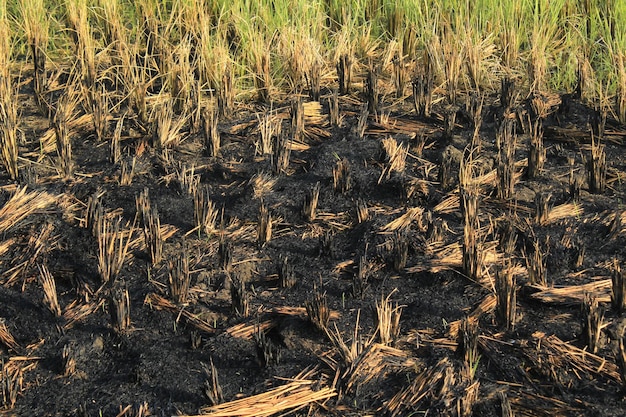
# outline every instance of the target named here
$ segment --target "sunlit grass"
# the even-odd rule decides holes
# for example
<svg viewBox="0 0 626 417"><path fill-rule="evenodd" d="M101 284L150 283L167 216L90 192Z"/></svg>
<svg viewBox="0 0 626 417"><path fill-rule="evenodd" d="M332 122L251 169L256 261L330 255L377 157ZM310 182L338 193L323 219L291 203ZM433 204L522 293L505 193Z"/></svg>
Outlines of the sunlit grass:
<svg viewBox="0 0 626 417"><path fill-rule="evenodd" d="M495 2L491 0L441 0L429 1L353 0L347 3L335 0L294 1L202 0L157 1L144 0L134 3L122 0L99 0L93 3L82 0L70 0L60 3L42 0L2 6L0 13L7 16L16 59L32 61L35 44L48 57L72 57L90 71L110 72L106 65L112 63L112 68L127 67L138 63L110 60L128 47L147 58L146 65L159 67L158 81L166 80L179 60L169 54L183 42L190 42L190 63L200 81L203 92L216 92L220 87L225 71L232 71L235 93L239 100L259 98L257 89L267 88L270 96L304 91L313 66L320 68L323 87L334 81L336 64L342 55L353 58L354 70L361 77L371 61L380 65L383 77L393 78L392 60L397 56L406 60L409 77L416 65L423 64L425 53L433 66L435 84L447 89L448 99L456 100L456 93L498 89L498 78L506 75L516 77L523 91L562 92L574 90L578 80L579 68L585 69L586 90L582 96L593 101L605 100L617 106L622 119L624 99L611 100L617 94L624 95L624 71L621 57L626 45L626 6L623 2L584 2L533 0ZM259 78L264 59L270 64L264 80ZM86 21L92 29L85 31Z"/></svg>

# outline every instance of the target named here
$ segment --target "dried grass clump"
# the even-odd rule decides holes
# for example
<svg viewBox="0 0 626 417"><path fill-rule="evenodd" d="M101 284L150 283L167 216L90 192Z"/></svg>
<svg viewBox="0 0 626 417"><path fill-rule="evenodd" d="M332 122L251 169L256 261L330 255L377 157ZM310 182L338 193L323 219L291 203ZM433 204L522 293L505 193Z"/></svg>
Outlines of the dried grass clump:
<svg viewBox="0 0 626 417"><path fill-rule="evenodd" d="M16 352L21 352L21 347L14 338L8 328L6 320L4 318L0 318L0 342L7 348Z"/></svg>
<svg viewBox="0 0 626 417"><path fill-rule="evenodd" d="M354 127L354 132L356 137L360 139L364 139L368 123L369 112L367 107L364 105L359 114L358 118L357 123Z"/></svg>
<svg viewBox="0 0 626 417"><path fill-rule="evenodd" d="M39 265L39 277L44 293L43 303L50 312L56 317L60 317L62 313L58 301L55 280L54 278L45 265Z"/></svg>
<svg viewBox="0 0 626 417"><path fill-rule="evenodd" d="M334 388L324 386L318 387L319 379L315 378L314 371L305 371L285 384L256 395L201 409L202 414L195 416L181 416L185 417L230 417L234 416L243 417L267 417L300 409L324 401L337 395Z"/></svg>
<svg viewBox="0 0 626 417"><path fill-rule="evenodd" d="M207 155L213 157L218 157L221 146L221 135L218 129L218 123L219 119L218 114L219 109L204 107L202 111L202 130L204 142L204 148Z"/></svg>
<svg viewBox="0 0 626 417"><path fill-rule="evenodd" d="M71 132L71 123L76 116L77 107L79 103L79 95L71 88L63 94L59 100L55 109L52 124L53 124L56 138L56 148L59 159L59 169L60 173L64 179L72 178L73 174L74 165L72 153Z"/></svg>
<svg viewBox="0 0 626 417"><path fill-rule="evenodd" d="M585 294L582 306L583 321L582 324L583 334L585 338L589 351L594 354L597 353L599 347L601 332L604 326L604 308L599 305L597 298L589 294Z"/></svg>
<svg viewBox="0 0 626 417"><path fill-rule="evenodd" d="M400 320L403 307L397 304L393 305L390 299L395 290L386 297L381 296L381 300L376 302L375 309L376 334L381 344L386 345L392 345L396 341L400 331Z"/></svg>
<svg viewBox="0 0 626 417"><path fill-rule="evenodd" d="M129 252L130 244L133 239L135 228L134 224L124 231L122 228L122 219L118 218L117 220L105 219L98 224L98 230L96 234L98 242L98 272L103 283L108 283L113 282L120 272Z"/></svg>
<svg viewBox="0 0 626 417"><path fill-rule="evenodd" d="M42 211L46 209L57 201L58 198L46 192L39 191L27 192L27 186L17 188L15 192L0 210L0 233L3 234L16 227L34 213Z"/></svg>
<svg viewBox="0 0 626 417"><path fill-rule="evenodd" d="M379 185L383 178L388 179L393 171L400 173L404 172L406 164L406 158L408 154L408 145L398 144L395 139L391 137L388 137L382 140L381 144L383 159L386 165L378 181Z"/></svg>
<svg viewBox="0 0 626 417"><path fill-rule="evenodd" d="M77 371L76 368L76 361L74 349L68 344L63 346L62 355L62 360L63 376L68 377L75 375Z"/></svg>
<svg viewBox="0 0 626 417"><path fill-rule="evenodd" d="M18 104L19 106L18 93L18 85L12 85L11 76L8 70L2 69L0 72L0 152L2 158L2 162L11 180L15 181L19 178L18 159L18 141L19 121Z"/></svg>
<svg viewBox="0 0 626 417"><path fill-rule="evenodd" d="M193 194L194 212L194 224L199 234L201 233L207 236L213 235L217 230L217 220L219 212L215 206L215 204L210 198L208 186L196 187Z"/></svg>
<svg viewBox="0 0 626 417"><path fill-rule="evenodd" d="M163 247L164 241L158 212L156 207L152 207L151 204L147 187L136 199L137 212L140 214L140 217L143 222L144 239L152 264L157 264L161 261L163 254Z"/></svg>
<svg viewBox="0 0 626 417"><path fill-rule="evenodd" d="M464 228L462 252L462 263L464 273L471 279L475 281L480 281L484 260L483 242L480 233L480 225L478 217L478 210L479 199L477 187L464 187L460 189L461 197L461 209L464 219Z"/></svg>
<svg viewBox="0 0 626 417"><path fill-rule="evenodd" d="M270 110L261 116L257 113L258 127L260 137L256 144L256 153L262 155L270 155L272 154L274 138L279 137L282 131L282 120L278 115L278 114L270 109Z"/></svg>

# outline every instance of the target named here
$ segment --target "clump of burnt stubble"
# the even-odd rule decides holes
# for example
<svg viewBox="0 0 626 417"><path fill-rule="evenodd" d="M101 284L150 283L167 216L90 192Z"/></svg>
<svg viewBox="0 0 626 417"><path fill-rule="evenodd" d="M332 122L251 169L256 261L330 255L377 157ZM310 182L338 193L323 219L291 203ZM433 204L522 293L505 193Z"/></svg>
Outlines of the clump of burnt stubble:
<svg viewBox="0 0 626 417"><path fill-rule="evenodd" d="M191 278L189 267L189 260L185 244L184 243L179 253L174 260L170 260L168 264L168 278L170 293L174 301L179 304L184 304L188 301Z"/></svg>
<svg viewBox="0 0 626 417"><path fill-rule="evenodd" d="M130 161L126 159L121 160L120 165L120 171L119 182L118 180L120 186L127 186L131 185L135 174L136 161L136 157L133 157Z"/></svg>
<svg viewBox="0 0 626 417"><path fill-rule="evenodd" d="M547 269L546 265L547 257L547 250L545 253L537 237L531 243L530 253L523 248L522 254L525 260L528 273L528 280L531 285L547 286Z"/></svg>
<svg viewBox="0 0 626 417"><path fill-rule="evenodd" d="M464 187L463 186L460 191L461 212L464 220L464 230L462 252L462 262L464 273L471 279L476 281L479 280L483 264L483 258L482 243L480 235L479 208L479 192L477 188L472 186Z"/></svg>
<svg viewBox="0 0 626 417"><path fill-rule="evenodd" d="M313 188L306 193L304 203L303 202L302 214L306 221L311 222L315 219L317 214L316 212L319 199L319 195L321 187L318 181L313 187Z"/></svg>
<svg viewBox="0 0 626 417"><path fill-rule="evenodd" d="M407 262L410 243L408 238L406 234L398 231L396 231L393 236L392 241L392 257L393 267L394 271L398 272L402 272L406 266Z"/></svg>
<svg viewBox="0 0 626 417"><path fill-rule="evenodd" d="M590 156L586 163L589 191L596 194L603 194L606 188L606 183L607 167L605 147L599 140L595 141L592 137L591 150Z"/></svg>
<svg viewBox="0 0 626 417"><path fill-rule="evenodd" d="M304 134L304 109L302 99L299 95L298 97L291 102L290 114L291 116L291 123L292 141L302 141Z"/></svg>
<svg viewBox="0 0 626 417"><path fill-rule="evenodd" d="M290 144L291 140L285 132L282 132L274 138L273 150L272 159L272 166L274 174L281 174L286 173L289 166L290 156L291 152L291 148Z"/></svg>
<svg viewBox="0 0 626 417"><path fill-rule="evenodd" d="M323 332L327 331L330 318L330 310L327 303L326 294L319 291L317 287L313 290L313 294L305 301L305 306L309 320L317 329Z"/></svg>
<svg viewBox="0 0 626 417"><path fill-rule="evenodd" d="M570 169L569 172L569 181L568 186L569 198L574 202L580 202L580 193L582 186L583 180L580 175L575 174L575 165L574 167L575 161L573 157L568 159Z"/></svg>
<svg viewBox="0 0 626 417"><path fill-rule="evenodd" d="M369 275L371 267L366 255L363 255L359 257L357 268L352 277L352 294L355 298L359 299L363 299L366 291L369 286Z"/></svg>
<svg viewBox="0 0 626 417"><path fill-rule="evenodd" d="M333 189L340 194L344 194L351 189L351 182L350 165L347 159L343 158L338 160L334 167L332 172L333 176Z"/></svg>
<svg viewBox="0 0 626 417"><path fill-rule="evenodd" d="M134 224L126 230L122 229L122 221L121 217L116 220L110 219L104 219L97 224L98 228L96 233L96 237L98 241L98 271L103 283L109 283L115 280L123 265L130 248L130 244L133 238L135 228Z"/></svg>
<svg viewBox="0 0 626 417"><path fill-rule="evenodd" d="M387 137L381 141L381 158L385 165L378 182L380 184L383 178L388 179L390 178L392 172L403 173L406 166L406 160L408 153L408 145L399 144L393 137Z"/></svg>
<svg viewBox="0 0 626 417"><path fill-rule="evenodd" d="M621 270L620 260L614 259L610 269L611 275L612 290L611 295L611 303L614 310L620 314L626 310L626 273Z"/></svg>
<svg viewBox="0 0 626 417"><path fill-rule="evenodd" d="M316 62L311 65L310 71L305 75L310 99L314 101L320 101L320 94L321 66L319 62Z"/></svg>
<svg viewBox="0 0 626 417"><path fill-rule="evenodd" d="M211 157L218 157L221 146L221 135L218 128L218 123L219 119L218 115L219 109L204 107L202 111L202 129L204 144L204 149L206 154Z"/></svg>
<svg viewBox="0 0 626 417"><path fill-rule="evenodd" d="M337 89L333 89L332 95L328 98L329 112L329 120L332 127L340 127L342 123L341 124L342 117L340 114L339 102Z"/></svg>
<svg viewBox="0 0 626 417"><path fill-rule="evenodd" d="M514 195L515 181L515 152L517 139L514 129L514 121L511 119L505 119L497 133L498 155L497 171L498 175L497 192L499 198L508 200Z"/></svg>
<svg viewBox="0 0 626 417"><path fill-rule="evenodd" d="M339 87L339 92L341 95L345 95L349 93L351 83L352 69L352 60L349 56L344 54L340 57L336 67L337 71Z"/></svg>
<svg viewBox="0 0 626 417"><path fill-rule="evenodd" d="M216 227L218 215L219 214L214 202L210 198L208 186L196 187L193 194L194 212L194 224L198 231L198 234L202 233L207 236L210 236L215 233L217 229Z"/></svg>
<svg viewBox="0 0 626 417"><path fill-rule="evenodd" d="M209 401L210 405L214 406L220 404L224 401L222 388L219 379L217 370L213 362L212 357L210 357L210 361L209 366L203 363L202 365L205 376L204 385L204 393Z"/></svg>
<svg viewBox="0 0 626 417"><path fill-rule="evenodd" d="M273 151L273 144L274 138L280 136L282 131L282 121L275 112L270 109L262 115L257 114L258 128L260 137L256 144L256 153L260 155L271 155Z"/></svg>
<svg viewBox="0 0 626 417"><path fill-rule="evenodd" d="M368 124L369 111L367 106L363 106L359 114L358 118L357 123L354 127L354 133L357 138L362 139L365 137L365 132L367 128Z"/></svg>
<svg viewBox="0 0 626 417"><path fill-rule="evenodd" d="M127 287L123 289L117 288L112 290L109 296L108 304L112 327L116 333L122 333L129 329L131 325L130 314L130 301Z"/></svg>
<svg viewBox="0 0 626 417"><path fill-rule="evenodd" d="M528 151L528 166L527 175L530 180L539 176L543 170L546 157L546 151L544 147L543 138L544 131L543 128L543 121L541 118L537 118L532 122L529 117L528 123L530 134L530 139Z"/></svg>
<svg viewBox="0 0 626 417"><path fill-rule="evenodd" d="M500 100L500 106L505 112L508 111L513 103L513 97L515 89L515 83L513 79L508 77L504 77L501 79Z"/></svg>
<svg viewBox="0 0 626 417"><path fill-rule="evenodd" d="M319 247L318 252L320 257L323 256L328 257L332 259L335 257L335 243L334 234L330 231L325 231L319 238Z"/></svg>
<svg viewBox="0 0 626 417"><path fill-rule="evenodd" d="M445 109L444 116L444 137L450 141L453 137L453 132L456 126L456 122L457 110L456 106L450 105Z"/></svg>
<svg viewBox="0 0 626 417"><path fill-rule="evenodd" d="M66 344L63 348L62 353L62 358L61 356L62 364L63 376L68 377L75 375L77 371L76 368L76 360L74 348L70 344Z"/></svg>
<svg viewBox="0 0 626 417"><path fill-rule="evenodd" d="M121 161L122 153L120 144L126 113L125 113L117 120L115 128L109 144L109 161L113 164L117 164Z"/></svg>
<svg viewBox="0 0 626 417"><path fill-rule="evenodd" d="M222 269L226 272L231 271L233 262L233 250L232 243L226 240L222 233L220 233L220 237L218 245L218 254L219 264Z"/></svg>
<svg viewBox="0 0 626 417"><path fill-rule="evenodd" d="M534 202L535 204L535 220L538 224L542 225L546 224L549 218L550 210L549 202L551 198L551 194L539 192L535 194Z"/></svg>
<svg viewBox="0 0 626 417"><path fill-rule="evenodd" d="M379 102L380 98L380 94L378 84L378 78L377 69L370 65L367 75L365 85L365 94L367 99L368 107L368 113L376 115L378 112Z"/></svg>
<svg viewBox="0 0 626 417"><path fill-rule="evenodd" d="M144 239L152 265L157 264L161 261L163 253L163 248L164 240L161 232L161 228L159 216L157 208L152 206L150 201L148 188L144 188L136 200L137 211L143 224Z"/></svg>
<svg viewBox="0 0 626 417"><path fill-rule="evenodd" d="M69 86L66 91L57 102L52 122L54 128L56 139L56 146L58 157L58 166L60 174L64 179L69 179L73 177L74 163L72 152L72 148L70 126L70 122L74 119L77 106L79 102L79 95Z"/></svg>
<svg viewBox="0 0 626 417"><path fill-rule="evenodd" d="M236 275L229 275L231 283L230 289L231 299L231 306L233 314L238 317L245 318L249 316L249 294L247 291L245 282L240 276Z"/></svg>
<svg viewBox="0 0 626 417"><path fill-rule="evenodd" d="M499 322L508 330L513 329L516 319L516 295L517 291L515 279L512 272L511 264L505 263L501 268L496 271L495 287L496 299L496 316Z"/></svg>
<svg viewBox="0 0 626 417"><path fill-rule="evenodd" d="M217 98L217 102L219 114L223 117L229 117L233 109L234 105L234 98L235 94L233 86L232 73L231 66L229 63L224 70L219 87L218 92Z"/></svg>
<svg viewBox="0 0 626 417"><path fill-rule="evenodd" d="M585 339L589 352L596 354L600 346L600 338L603 326L604 316L604 311L603 307L599 305L597 298L589 294L585 294L582 305L582 333Z"/></svg>
<svg viewBox="0 0 626 417"><path fill-rule="evenodd" d="M441 188L443 192L449 191L452 187L454 182L454 178L452 174L452 167L454 160L452 154L448 149L442 153L441 158L441 162L439 167L438 176L438 180L440 184Z"/></svg>
<svg viewBox="0 0 626 417"><path fill-rule="evenodd" d="M369 214L369 209L366 201L362 199L358 198L356 202L356 207L355 209L356 213L356 217L359 224L361 224L365 222L369 219L370 215Z"/></svg>
<svg viewBox="0 0 626 417"><path fill-rule="evenodd" d="M257 227L257 241L260 246L263 246L271 240L272 234L272 217L266 205L262 201L259 207L259 213Z"/></svg>
<svg viewBox="0 0 626 417"><path fill-rule="evenodd" d="M260 327L257 327L254 336L256 347L257 358L262 366L268 366L279 363L282 355L280 347L273 342Z"/></svg>
<svg viewBox="0 0 626 417"><path fill-rule="evenodd" d="M294 287L297 283L294 266L291 262L287 256L280 255L279 260L278 275L281 288L290 288Z"/></svg>
<svg viewBox="0 0 626 417"><path fill-rule="evenodd" d="M499 237L498 248L506 255L512 255L516 248L517 240L517 230L513 222L509 220L505 220L500 223L499 229Z"/></svg>
<svg viewBox="0 0 626 417"><path fill-rule="evenodd" d="M472 317L464 317L461 321L458 338L458 350L463 359L465 372L470 380L474 379L477 364L480 358L478 351L479 324L477 319Z"/></svg>
<svg viewBox="0 0 626 417"><path fill-rule="evenodd" d="M404 59L400 54L396 54L392 62L393 64L393 75L394 85L396 93L396 98L400 98L404 97L405 83L406 73Z"/></svg>
<svg viewBox="0 0 626 417"><path fill-rule="evenodd" d="M427 54L425 54L427 63L421 68L412 81L413 100L414 108L418 116L423 118L430 116L431 110L432 97L434 89L434 79L433 72L431 69L430 61Z"/></svg>

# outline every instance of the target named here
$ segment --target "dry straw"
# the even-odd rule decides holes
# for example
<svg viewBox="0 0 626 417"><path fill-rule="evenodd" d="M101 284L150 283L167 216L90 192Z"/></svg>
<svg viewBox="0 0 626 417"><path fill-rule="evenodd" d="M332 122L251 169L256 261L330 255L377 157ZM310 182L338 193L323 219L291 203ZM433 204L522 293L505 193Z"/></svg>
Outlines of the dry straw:
<svg viewBox="0 0 626 417"><path fill-rule="evenodd" d="M203 414L192 416L181 416L185 417L230 417L234 416L243 417L267 417L289 411L294 411L334 397L336 393L334 389L326 386L316 387L318 382L314 377L314 372L310 371L302 373L289 382L285 384L253 396L224 403L210 407L206 407L201 410Z"/></svg>

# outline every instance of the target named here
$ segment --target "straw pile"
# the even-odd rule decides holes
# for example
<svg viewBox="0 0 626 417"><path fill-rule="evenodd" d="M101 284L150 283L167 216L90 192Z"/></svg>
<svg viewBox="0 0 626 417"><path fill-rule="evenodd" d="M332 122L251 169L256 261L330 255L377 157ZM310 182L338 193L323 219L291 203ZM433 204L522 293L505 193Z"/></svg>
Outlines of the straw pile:
<svg viewBox="0 0 626 417"><path fill-rule="evenodd" d="M260 394L201 409L202 414L192 417L264 417L282 413L288 410L293 411L318 402L322 402L337 395L333 387L318 387L319 381L311 378L314 372L309 372L295 378L286 384L282 385Z"/></svg>

